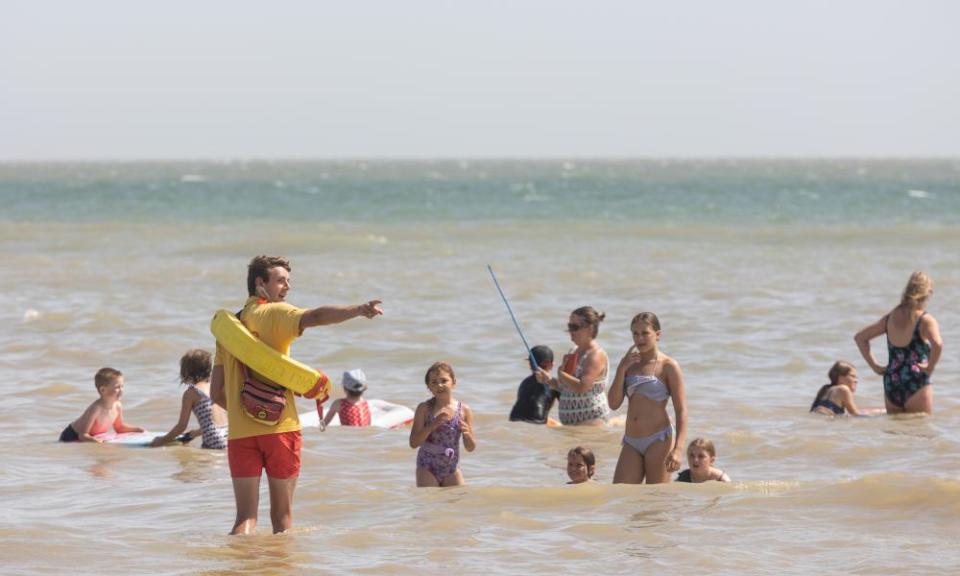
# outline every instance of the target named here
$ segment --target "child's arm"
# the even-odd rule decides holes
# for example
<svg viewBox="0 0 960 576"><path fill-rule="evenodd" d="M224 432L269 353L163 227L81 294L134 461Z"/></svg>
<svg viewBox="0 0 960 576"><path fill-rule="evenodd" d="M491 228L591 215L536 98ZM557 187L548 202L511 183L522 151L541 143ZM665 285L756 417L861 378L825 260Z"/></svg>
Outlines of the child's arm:
<svg viewBox="0 0 960 576"><path fill-rule="evenodd" d="M874 357L870 349L870 340L879 336L886 332L886 325L887 315L876 322L864 328L855 335L854 339L863 358L874 372L879 375L883 375L885 371L885 367L880 365Z"/></svg>
<svg viewBox="0 0 960 576"><path fill-rule="evenodd" d="M607 393L609 406L612 410L616 410L622 405L624 398L624 380L627 370L639 361L639 354L634 352L635 348L631 347L621 360L619 364L612 384Z"/></svg>
<svg viewBox="0 0 960 576"><path fill-rule="evenodd" d="M330 423L335 415L338 413L341 401L342 400L338 399L333 402L330 407L320 426L321 431L325 431L326 428Z"/></svg>
<svg viewBox="0 0 960 576"><path fill-rule="evenodd" d="M461 424L461 428L464 446L468 452L472 452L476 448L476 443L473 430L473 415L471 410L466 404L462 404L463 420Z"/></svg>
<svg viewBox="0 0 960 576"><path fill-rule="evenodd" d="M730 477L724 471L720 470L718 470L720 474L720 475L717 479L718 481L725 482L730 482L732 481Z"/></svg>
<svg viewBox="0 0 960 576"><path fill-rule="evenodd" d="M849 414L856 416L866 415L856 405L852 391L845 386L838 386L841 397L839 404L846 409Z"/></svg>
<svg viewBox="0 0 960 576"><path fill-rule="evenodd" d="M102 441L89 434L89 432L101 410L99 400L94 402L88 407L80 418L75 421L72 425L77 433L81 441L102 443Z"/></svg>
<svg viewBox="0 0 960 576"><path fill-rule="evenodd" d="M162 437L156 438L151 442L150 447L156 447L171 443L177 439L187 427L193 406L196 401L196 393L193 388L189 388L182 394L181 409L178 422L173 426L167 434Z"/></svg>
<svg viewBox="0 0 960 576"><path fill-rule="evenodd" d="M429 427L425 423L427 412L430 408L427 402L423 402L417 407L410 435L409 443L411 448L417 448L422 445L434 430L441 424L449 419L444 412L441 412L433 421Z"/></svg>
<svg viewBox="0 0 960 576"><path fill-rule="evenodd" d="M676 439L674 447L668 456L666 463L667 470L672 473L680 468L683 456L683 450L686 445L687 423L687 412L685 402L685 384L682 372L678 363L672 360L664 364L664 371L675 411L676 431Z"/></svg>
<svg viewBox="0 0 960 576"><path fill-rule="evenodd" d="M113 424L114 430L118 433L142 432L146 431L143 428L129 425L123 422L123 416L122 405L117 401L117 416Z"/></svg>

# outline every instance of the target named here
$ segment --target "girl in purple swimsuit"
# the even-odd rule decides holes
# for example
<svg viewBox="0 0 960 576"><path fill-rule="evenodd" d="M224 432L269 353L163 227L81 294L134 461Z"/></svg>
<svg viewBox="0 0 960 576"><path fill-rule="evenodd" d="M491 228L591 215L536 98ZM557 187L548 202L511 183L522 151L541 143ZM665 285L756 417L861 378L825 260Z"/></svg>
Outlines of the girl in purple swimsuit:
<svg viewBox="0 0 960 576"><path fill-rule="evenodd" d="M416 410L410 436L410 448L419 448L417 456L416 483L418 487L457 486L465 484L459 465L459 447L461 435L465 449L472 453L476 445L473 433L473 413L467 405L454 399L452 393L457 381L452 367L444 362L436 362L426 372L425 383L434 397L419 404Z"/></svg>
<svg viewBox="0 0 960 576"><path fill-rule="evenodd" d="M660 324L656 314L645 312L635 316L630 324L634 343L621 360L608 394L609 406L615 410L621 406L626 397L628 401L627 420L620 454L613 479L613 483L656 483L669 482L671 473L679 469L687 430L687 417L683 374L677 361L659 351L658 344L661 334ZM676 438L666 408L668 400L672 400L676 419Z"/></svg>

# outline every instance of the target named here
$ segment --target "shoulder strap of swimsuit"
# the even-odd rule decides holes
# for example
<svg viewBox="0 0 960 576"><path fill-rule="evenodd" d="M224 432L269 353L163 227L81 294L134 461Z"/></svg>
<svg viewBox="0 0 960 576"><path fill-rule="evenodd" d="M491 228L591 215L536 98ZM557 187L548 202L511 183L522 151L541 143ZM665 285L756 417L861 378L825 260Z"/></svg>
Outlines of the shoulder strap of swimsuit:
<svg viewBox="0 0 960 576"><path fill-rule="evenodd" d="M914 330L914 334L919 335L920 325L923 317L926 313L926 311L923 311L916 321L915 329Z"/></svg>

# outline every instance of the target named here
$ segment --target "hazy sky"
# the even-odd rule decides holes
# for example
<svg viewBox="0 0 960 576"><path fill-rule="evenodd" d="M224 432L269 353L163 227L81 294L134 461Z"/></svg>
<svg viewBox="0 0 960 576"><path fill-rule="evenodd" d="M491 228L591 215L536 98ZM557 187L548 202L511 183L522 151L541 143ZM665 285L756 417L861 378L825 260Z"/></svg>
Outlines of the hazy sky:
<svg viewBox="0 0 960 576"><path fill-rule="evenodd" d="M0 159L83 159L287 157L419 157L960 156L960 1L778 1L772 0L634 1L300 1L0 1Z"/></svg>

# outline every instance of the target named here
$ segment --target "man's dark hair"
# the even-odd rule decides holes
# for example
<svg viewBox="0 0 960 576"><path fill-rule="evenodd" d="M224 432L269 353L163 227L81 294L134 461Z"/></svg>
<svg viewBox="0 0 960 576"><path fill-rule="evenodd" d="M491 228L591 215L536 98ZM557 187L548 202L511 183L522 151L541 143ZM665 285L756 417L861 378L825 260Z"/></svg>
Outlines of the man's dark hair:
<svg viewBox="0 0 960 576"><path fill-rule="evenodd" d="M289 262L286 258L274 256L258 255L253 258L250 262L248 268L247 287L248 285L248 296L256 296L256 278L260 278L265 282L269 280L269 269L276 267L282 267L290 273L291 269Z"/></svg>

